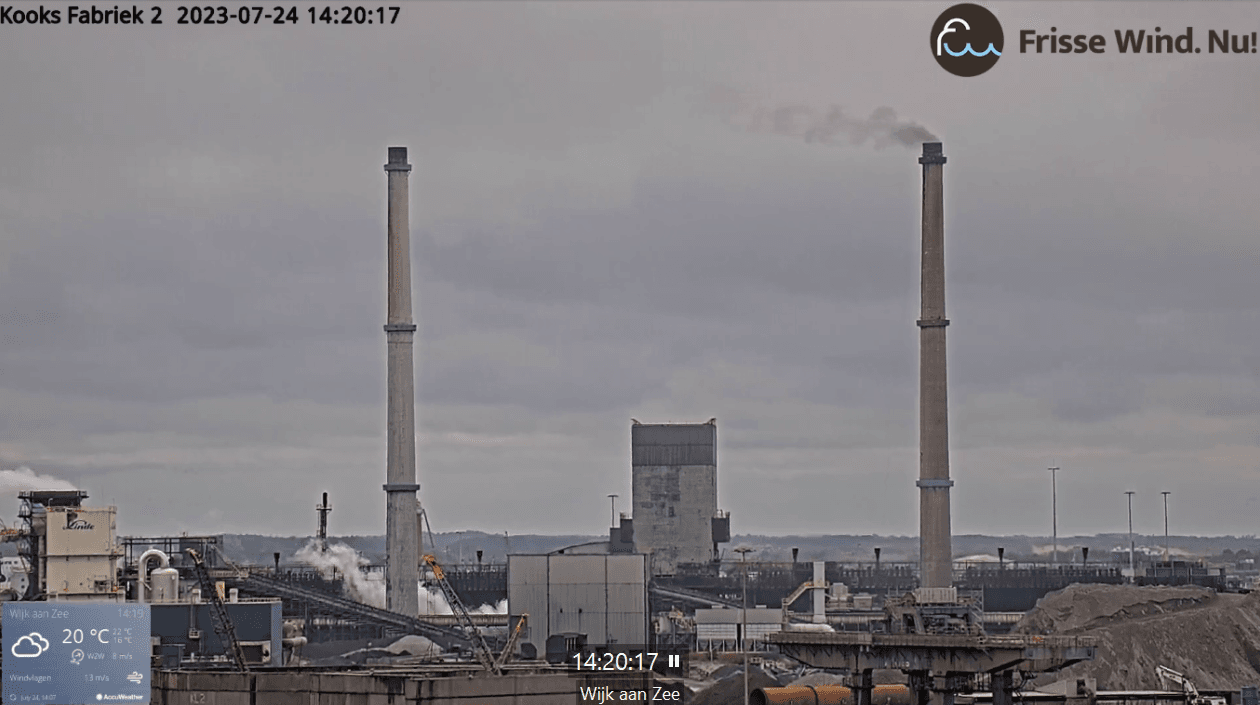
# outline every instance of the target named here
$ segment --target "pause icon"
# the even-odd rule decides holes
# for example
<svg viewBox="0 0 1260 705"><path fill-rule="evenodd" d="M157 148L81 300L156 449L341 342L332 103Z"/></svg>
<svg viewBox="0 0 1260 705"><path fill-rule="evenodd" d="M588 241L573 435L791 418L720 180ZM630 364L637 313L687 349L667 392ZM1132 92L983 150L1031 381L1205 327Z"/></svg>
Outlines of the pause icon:
<svg viewBox="0 0 1260 705"><path fill-rule="evenodd" d="M679 668L680 664L681 658L679 654L668 654L668 667L675 668Z"/></svg>

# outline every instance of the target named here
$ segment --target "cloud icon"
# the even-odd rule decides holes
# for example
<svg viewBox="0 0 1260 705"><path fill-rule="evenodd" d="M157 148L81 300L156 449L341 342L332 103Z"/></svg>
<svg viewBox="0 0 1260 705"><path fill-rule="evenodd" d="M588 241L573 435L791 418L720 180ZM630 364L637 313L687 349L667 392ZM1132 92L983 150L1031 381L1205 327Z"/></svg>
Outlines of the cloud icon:
<svg viewBox="0 0 1260 705"><path fill-rule="evenodd" d="M18 639L11 648L11 652L15 657L24 658L31 658L40 656L43 652L49 648L49 643L42 635L37 632L33 632Z"/></svg>

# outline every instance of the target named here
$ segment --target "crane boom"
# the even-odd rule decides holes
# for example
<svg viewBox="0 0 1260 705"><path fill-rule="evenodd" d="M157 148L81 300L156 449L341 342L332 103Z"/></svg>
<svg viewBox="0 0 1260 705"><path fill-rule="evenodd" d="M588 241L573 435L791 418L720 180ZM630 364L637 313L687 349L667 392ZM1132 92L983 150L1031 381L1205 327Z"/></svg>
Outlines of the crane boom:
<svg viewBox="0 0 1260 705"><path fill-rule="evenodd" d="M239 671L249 672L249 667L229 615L214 585L211 580L203 559L195 549L189 548L185 551L194 561L194 570L208 603L213 624L218 637Z"/></svg>
<svg viewBox="0 0 1260 705"><path fill-rule="evenodd" d="M503 650L495 660L494 665L496 674L501 673L503 666L511 656L518 642L528 618L528 614L522 614L519 619L515 628L512 632Z"/></svg>
<svg viewBox="0 0 1260 705"><path fill-rule="evenodd" d="M1156 673L1162 682L1175 684L1181 691L1187 695L1187 705L1226 705L1225 699L1218 697L1202 696L1189 678L1174 670L1161 665L1156 665Z"/></svg>
<svg viewBox="0 0 1260 705"><path fill-rule="evenodd" d="M425 554L422 561L432 570L435 580L461 626L465 631L472 644L475 658L490 672L498 674L501 668L480 631L472 621L467 609L451 585L446 579L443 571L433 555Z"/></svg>

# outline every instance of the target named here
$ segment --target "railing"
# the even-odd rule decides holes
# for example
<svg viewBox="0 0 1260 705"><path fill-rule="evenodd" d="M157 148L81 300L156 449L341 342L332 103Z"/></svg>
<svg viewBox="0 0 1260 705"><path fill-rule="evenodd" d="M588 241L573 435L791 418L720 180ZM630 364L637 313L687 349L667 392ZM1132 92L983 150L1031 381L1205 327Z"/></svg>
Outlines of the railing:
<svg viewBox="0 0 1260 705"><path fill-rule="evenodd" d="M873 634L869 632L805 632L783 631L768 636L769 641L779 643L866 644L871 645L936 647L944 645L956 648L1016 648L1043 647L1055 649L1088 648L1097 646L1097 638L1076 636L1004 635L982 636L914 634Z"/></svg>
<svg viewBox="0 0 1260 705"><path fill-rule="evenodd" d="M979 643L997 646L1043 646L1053 648L1079 648L1096 646L1098 641L1096 637L1073 636L1029 635L992 635L978 638Z"/></svg>

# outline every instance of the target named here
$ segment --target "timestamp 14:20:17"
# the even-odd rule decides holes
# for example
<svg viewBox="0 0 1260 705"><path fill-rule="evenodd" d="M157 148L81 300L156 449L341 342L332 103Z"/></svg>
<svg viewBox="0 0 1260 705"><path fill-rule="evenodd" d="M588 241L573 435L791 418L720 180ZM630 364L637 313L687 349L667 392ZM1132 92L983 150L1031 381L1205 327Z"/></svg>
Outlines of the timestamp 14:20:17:
<svg viewBox="0 0 1260 705"><path fill-rule="evenodd" d="M652 670L658 657L658 653L652 652L629 654L623 652L619 653L583 653L579 652L572 657L575 661L578 670L599 671L627 671L636 670L645 671Z"/></svg>

